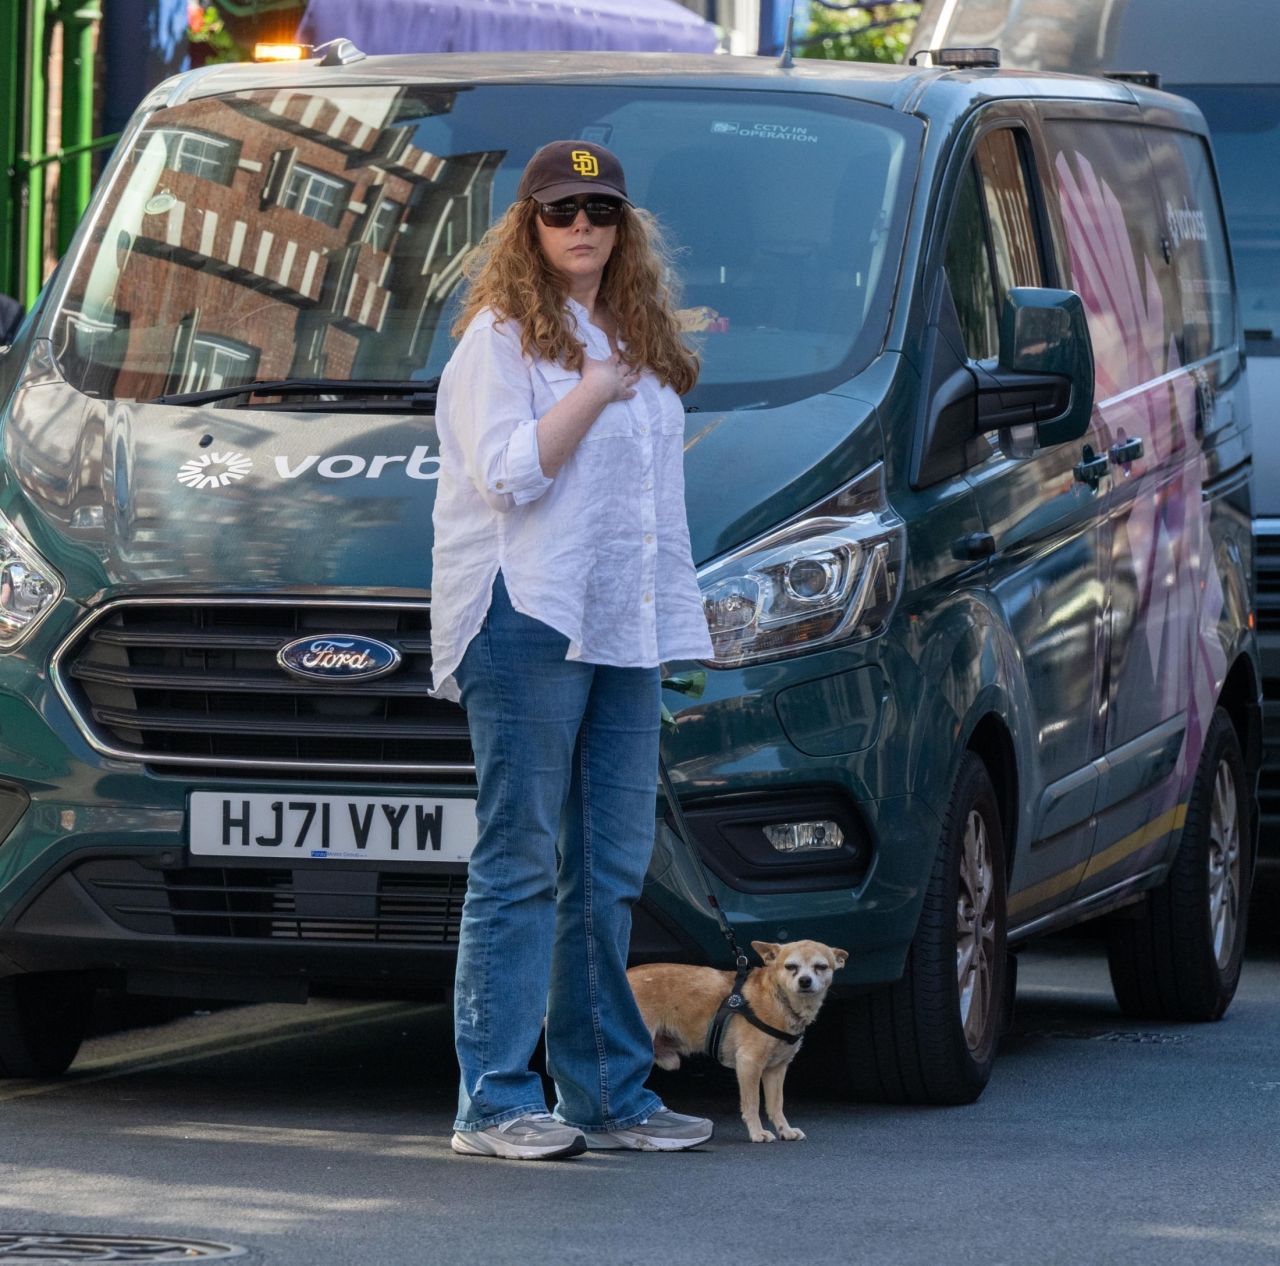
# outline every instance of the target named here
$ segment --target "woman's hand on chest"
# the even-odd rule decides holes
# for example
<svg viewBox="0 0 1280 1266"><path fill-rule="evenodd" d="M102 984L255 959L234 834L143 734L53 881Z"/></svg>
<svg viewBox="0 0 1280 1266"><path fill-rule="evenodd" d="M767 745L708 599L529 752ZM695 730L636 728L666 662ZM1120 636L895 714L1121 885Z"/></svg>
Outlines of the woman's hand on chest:
<svg viewBox="0 0 1280 1266"><path fill-rule="evenodd" d="M585 358L581 378L557 378L555 383L573 383L538 420L537 433L539 462L544 475L553 478L576 449L603 411L611 405L633 399L640 373L615 355L605 359Z"/></svg>
<svg viewBox="0 0 1280 1266"><path fill-rule="evenodd" d="M579 388L589 394L592 399L599 399L601 409L611 403L634 398L641 371L627 364L616 351L609 358L597 359L585 355Z"/></svg>

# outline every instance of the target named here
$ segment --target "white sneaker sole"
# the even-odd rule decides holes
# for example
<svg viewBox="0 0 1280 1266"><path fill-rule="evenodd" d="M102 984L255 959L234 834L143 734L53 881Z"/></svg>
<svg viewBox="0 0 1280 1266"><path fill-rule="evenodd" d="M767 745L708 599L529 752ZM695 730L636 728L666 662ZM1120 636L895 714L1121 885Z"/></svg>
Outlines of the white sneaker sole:
<svg viewBox="0 0 1280 1266"><path fill-rule="evenodd" d="M457 1131L452 1135L451 1145L453 1152L460 1154L519 1160L550 1160L575 1156L587 1150L586 1140L582 1134L577 1134L570 1143L551 1146L537 1146L516 1143L479 1131Z"/></svg>
<svg viewBox="0 0 1280 1266"><path fill-rule="evenodd" d="M692 1138L661 1138L629 1130L623 1130L604 1133L589 1133L585 1135L586 1145L589 1150L677 1151L690 1149L708 1142L713 1136L714 1130L709 1128L704 1135Z"/></svg>

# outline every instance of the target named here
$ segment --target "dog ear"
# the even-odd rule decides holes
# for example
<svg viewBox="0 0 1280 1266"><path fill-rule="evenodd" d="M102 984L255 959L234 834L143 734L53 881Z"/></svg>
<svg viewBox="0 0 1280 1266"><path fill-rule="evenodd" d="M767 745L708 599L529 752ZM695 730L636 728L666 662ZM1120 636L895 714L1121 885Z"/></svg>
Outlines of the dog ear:
<svg viewBox="0 0 1280 1266"><path fill-rule="evenodd" d="M842 949L832 947L831 951L835 962L835 969L839 969L844 967L848 958L848 952Z"/></svg>
<svg viewBox="0 0 1280 1266"><path fill-rule="evenodd" d="M769 965L776 957L780 948L779 944L760 941L752 941L751 945L760 957L763 963Z"/></svg>

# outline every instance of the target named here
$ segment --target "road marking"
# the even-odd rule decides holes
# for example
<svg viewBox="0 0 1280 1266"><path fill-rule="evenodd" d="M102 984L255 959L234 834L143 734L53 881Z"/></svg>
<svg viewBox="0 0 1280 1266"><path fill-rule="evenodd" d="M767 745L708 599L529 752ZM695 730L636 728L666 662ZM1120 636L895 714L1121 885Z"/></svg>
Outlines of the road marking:
<svg viewBox="0 0 1280 1266"><path fill-rule="evenodd" d="M120 1132L129 1136L231 1145L287 1147L322 1152L329 1155L344 1153L369 1157L419 1157L447 1150L447 1141L438 1134L387 1134L363 1131L322 1129L275 1125L261 1125L183 1120L173 1124L155 1124L124 1126Z"/></svg>
<svg viewBox="0 0 1280 1266"><path fill-rule="evenodd" d="M75 1065L69 1073L57 1079L16 1084L0 1090L0 1103L65 1090L146 1071L189 1063L216 1054L239 1053L282 1043L299 1036L332 1032L392 1015L415 1017L437 1009L440 1004L422 1004L406 1007L402 1004L383 1002L341 1008L338 1014L325 1018L311 1016L247 1028L228 1035L161 1043L139 1052L87 1060Z"/></svg>

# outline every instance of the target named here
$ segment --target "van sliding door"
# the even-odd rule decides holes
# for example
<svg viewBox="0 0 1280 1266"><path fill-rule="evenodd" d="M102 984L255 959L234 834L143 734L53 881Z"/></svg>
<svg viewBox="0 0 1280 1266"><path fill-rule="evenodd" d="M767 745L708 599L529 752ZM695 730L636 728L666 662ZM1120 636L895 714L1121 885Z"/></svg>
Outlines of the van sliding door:
<svg viewBox="0 0 1280 1266"><path fill-rule="evenodd" d="M1068 285L1081 295L1088 315L1096 363L1096 407L1109 460L1111 548L1104 759L1099 763L1097 844L1078 891L1081 897L1107 891L1161 863L1186 810L1180 793L1200 751L1189 730L1197 634L1205 594L1202 589L1205 536L1196 418L1197 377L1187 358L1183 307L1193 299L1180 288L1173 264L1178 215L1170 216L1164 183L1167 154L1154 164L1145 129L1128 120L1103 121L1082 116L1046 122L1063 225ZM1199 222L1189 203L1185 215Z"/></svg>

